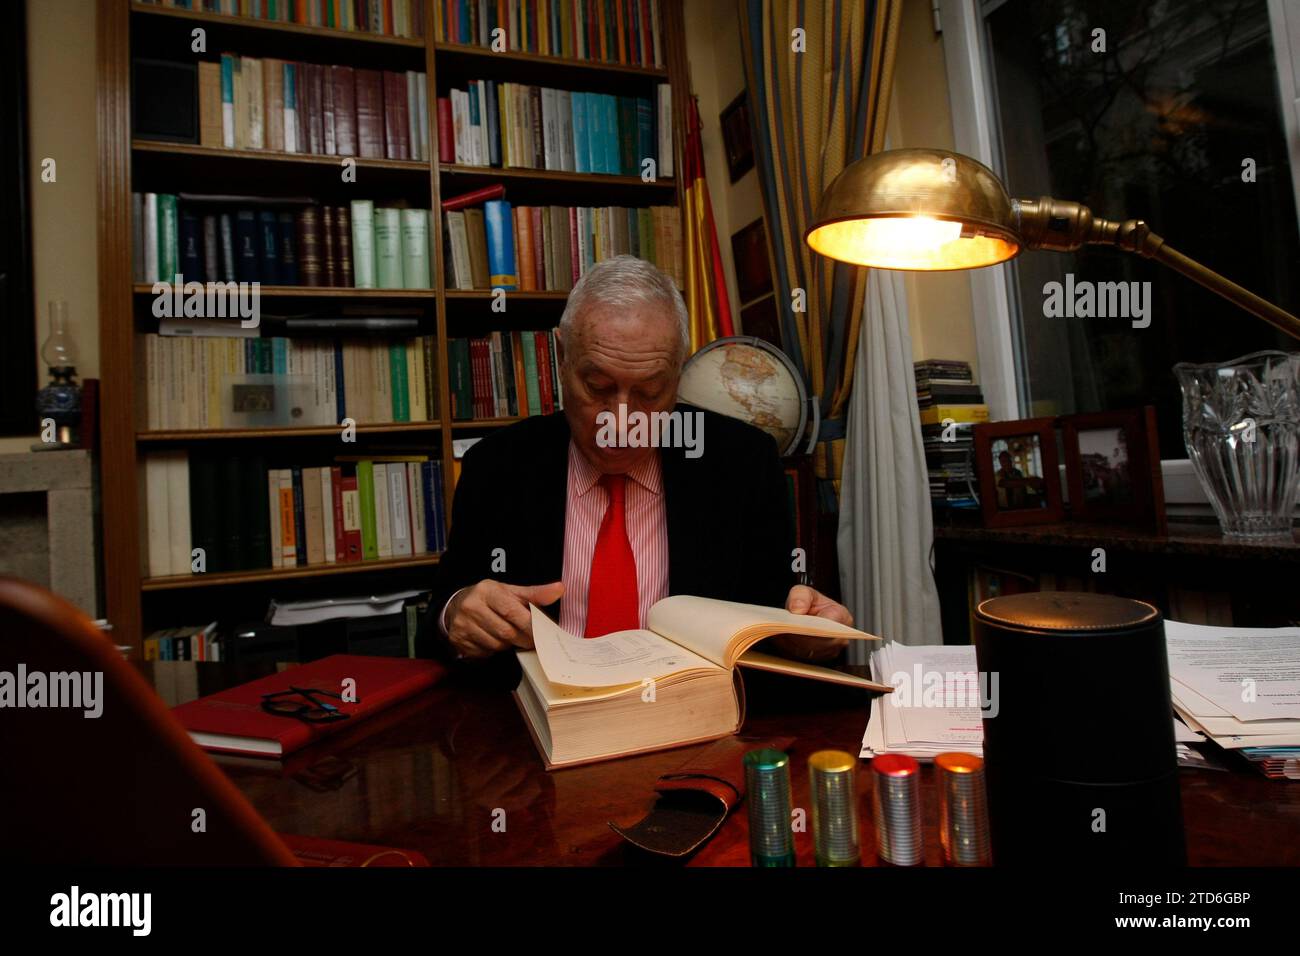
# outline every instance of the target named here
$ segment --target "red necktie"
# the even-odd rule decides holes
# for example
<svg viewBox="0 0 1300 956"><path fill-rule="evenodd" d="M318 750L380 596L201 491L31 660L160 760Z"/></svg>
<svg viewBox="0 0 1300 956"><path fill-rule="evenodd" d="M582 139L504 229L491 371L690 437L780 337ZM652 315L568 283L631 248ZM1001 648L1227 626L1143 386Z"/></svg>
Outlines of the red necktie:
<svg viewBox="0 0 1300 956"><path fill-rule="evenodd" d="M627 532L625 520L625 495L626 475L607 475L601 476L600 483L608 492L609 502L600 526L593 556L589 580L587 616L584 636L589 638L639 627L639 605L635 559Z"/></svg>

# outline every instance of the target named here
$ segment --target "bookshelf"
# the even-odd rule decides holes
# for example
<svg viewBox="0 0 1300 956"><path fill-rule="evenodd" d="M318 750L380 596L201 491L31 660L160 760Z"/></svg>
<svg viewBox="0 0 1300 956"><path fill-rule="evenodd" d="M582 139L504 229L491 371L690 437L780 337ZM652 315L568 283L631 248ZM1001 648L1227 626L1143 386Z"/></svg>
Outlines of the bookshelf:
<svg viewBox="0 0 1300 956"><path fill-rule="evenodd" d="M98 256L101 372L101 503L105 601L116 641L141 656L143 637L153 629L203 621L264 605L268 596L305 597L341 588L375 592L426 586L439 558L435 553L360 562L152 576L147 571L145 456L158 451L260 456L319 452L321 461L394 445L426 447L430 456L451 463L454 439L486 435L518 418L453 418L448 361L448 340L494 331L545 330L556 325L568 295L562 291L511 291L509 317L491 311L491 290L448 288L442 198L501 182L512 205L675 207L682 214L681 175L647 183L638 177L522 168L485 167L438 162L437 98L476 79L651 97L662 82L671 86L674 164L681 171L682 120L689 92L680 0L659 0L663 68L485 48L437 39L433 29L443 0L422 0L425 37L397 36L207 12L128 0L97 0ZM362 196L432 210L429 235L432 287L425 289L266 285L259 289L269 308L289 310L391 308L419 314L421 333L432 337L438 384L426 422L358 423L355 444L341 446L336 426L195 429L146 427L142 340L148 331L152 283L134 281L132 254L132 193L154 191L340 199L339 155L218 147L134 137L131 118L133 58L212 60L227 50L247 56L424 73L428 118L427 159L355 158ZM206 33L206 52L191 53L192 31L200 26ZM444 486L444 510L449 514L454 488L449 471Z"/></svg>

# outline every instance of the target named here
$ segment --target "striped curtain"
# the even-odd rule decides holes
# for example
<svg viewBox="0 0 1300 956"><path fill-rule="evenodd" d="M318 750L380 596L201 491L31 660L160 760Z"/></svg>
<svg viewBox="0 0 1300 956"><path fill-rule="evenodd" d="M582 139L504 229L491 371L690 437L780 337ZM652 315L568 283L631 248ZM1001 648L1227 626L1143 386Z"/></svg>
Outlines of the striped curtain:
<svg viewBox="0 0 1300 956"><path fill-rule="evenodd" d="M834 506L843 457L846 406L851 390L868 270L815 255L802 239L816 212L823 191L848 164L883 147L902 0L738 0L757 171L771 245L778 301L782 303L782 345L801 372L811 393L820 399L823 424L815 461L816 474L831 483L830 508Z"/></svg>

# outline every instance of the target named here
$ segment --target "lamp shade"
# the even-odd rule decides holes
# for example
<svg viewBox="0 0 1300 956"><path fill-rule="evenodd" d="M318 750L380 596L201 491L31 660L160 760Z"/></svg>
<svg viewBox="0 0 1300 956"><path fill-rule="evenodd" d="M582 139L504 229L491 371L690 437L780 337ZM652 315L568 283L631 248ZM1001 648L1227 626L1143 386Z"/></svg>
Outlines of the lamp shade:
<svg viewBox="0 0 1300 956"><path fill-rule="evenodd" d="M968 269L992 265L1012 258L1022 249L1018 218L1005 187L990 169L968 156L939 149L898 149L872 154L847 166L825 191L813 225L805 232L805 241L816 252L841 261L878 268L925 271Z"/></svg>

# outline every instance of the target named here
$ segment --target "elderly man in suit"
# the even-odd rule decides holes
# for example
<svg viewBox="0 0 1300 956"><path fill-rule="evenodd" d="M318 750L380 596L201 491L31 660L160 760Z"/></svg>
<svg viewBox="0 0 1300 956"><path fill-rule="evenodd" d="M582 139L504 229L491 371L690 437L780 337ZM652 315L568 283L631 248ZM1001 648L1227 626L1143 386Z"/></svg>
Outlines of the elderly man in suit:
<svg viewBox="0 0 1300 956"><path fill-rule="evenodd" d="M670 594L687 594L784 608L853 624L848 609L795 580L784 476L772 437L746 423L676 402L678 382L689 347L688 318L681 295L668 277L647 261L624 255L600 262L586 273L571 292L556 337L564 411L529 418L487 436L467 452L455 494L448 547L439 565L429 628L442 656L458 659L485 658L513 648L532 648L530 602L556 617L562 628L589 637L644 625L649 607ZM778 652L810 661L835 656L845 641L783 635L772 639ZM614 423L664 420L663 413L675 413L682 428L669 448Z"/></svg>

